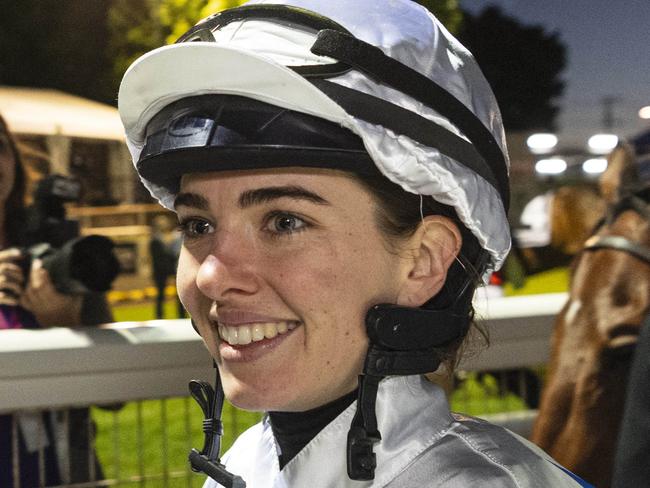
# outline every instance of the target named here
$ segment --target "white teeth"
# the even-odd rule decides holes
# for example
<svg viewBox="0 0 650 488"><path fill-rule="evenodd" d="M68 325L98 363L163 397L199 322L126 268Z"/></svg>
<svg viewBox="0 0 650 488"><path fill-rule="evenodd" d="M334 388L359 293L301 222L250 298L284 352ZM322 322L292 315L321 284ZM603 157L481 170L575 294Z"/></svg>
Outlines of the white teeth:
<svg viewBox="0 0 650 488"><path fill-rule="evenodd" d="M265 338L264 329L264 328L261 324L256 324L252 326L252 341L259 341Z"/></svg>
<svg viewBox="0 0 650 488"><path fill-rule="evenodd" d="M231 328L226 327L227 332L226 339L229 343L234 344L238 344L239 332L238 328L235 327Z"/></svg>
<svg viewBox="0 0 650 488"><path fill-rule="evenodd" d="M277 327L276 324L270 323L266 323L268 324L264 324L264 329L265 337L269 339L274 338L278 333L279 332Z"/></svg>
<svg viewBox="0 0 650 488"><path fill-rule="evenodd" d="M238 337L238 344L243 345L250 344L252 340L251 337L251 328L247 326L242 326L244 327L238 327L239 332Z"/></svg>
<svg viewBox="0 0 650 488"><path fill-rule="evenodd" d="M250 325L228 326L220 324L218 330L219 335L222 340L232 345L244 345L260 341L266 338L271 339L275 337L279 334L284 334L296 328L299 324L295 322L280 321L282 322L257 323Z"/></svg>

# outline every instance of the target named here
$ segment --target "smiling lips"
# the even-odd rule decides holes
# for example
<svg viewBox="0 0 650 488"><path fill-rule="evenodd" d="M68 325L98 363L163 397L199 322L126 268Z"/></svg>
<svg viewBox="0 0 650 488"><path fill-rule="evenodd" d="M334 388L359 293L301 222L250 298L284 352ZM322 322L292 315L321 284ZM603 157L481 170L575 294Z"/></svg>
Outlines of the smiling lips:
<svg viewBox="0 0 650 488"><path fill-rule="evenodd" d="M222 324L218 324L218 334L221 339L231 345L245 345L267 339L272 339L279 335L284 334L296 328L300 323L293 321L280 321L278 322L260 322L249 324L243 324L235 326L230 326Z"/></svg>

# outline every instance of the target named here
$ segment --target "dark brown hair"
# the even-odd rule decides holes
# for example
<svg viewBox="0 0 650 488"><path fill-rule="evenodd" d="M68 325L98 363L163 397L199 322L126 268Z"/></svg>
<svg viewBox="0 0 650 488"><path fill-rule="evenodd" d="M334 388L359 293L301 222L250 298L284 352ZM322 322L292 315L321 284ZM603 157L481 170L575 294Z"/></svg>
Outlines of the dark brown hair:
<svg viewBox="0 0 650 488"><path fill-rule="evenodd" d="M14 181L11 190L5 203L4 228L6 243L9 246L21 245L23 232L25 208L25 173L20 154L15 140L10 132L4 119L0 115L0 146L6 145L15 162Z"/></svg>
<svg viewBox="0 0 650 488"><path fill-rule="evenodd" d="M448 270L446 281L441 291L421 306L426 309L446 309L451 307L455 312L467 318L465 333L462 338L449 347L447 365L452 371L459 355L459 350L472 326L478 334L472 334L484 344L489 342L487 331L474 322L474 310L472 304L473 293L480 282L487 258L487 252L481 248L475 236L462 223L453 208L435 201L432 197L426 197L407 192L382 175L354 176L376 199L378 205L376 218L378 227L390 243L398 242L413 235L424 217L431 215L439 215L447 217L455 223L462 235L462 246L457 258Z"/></svg>

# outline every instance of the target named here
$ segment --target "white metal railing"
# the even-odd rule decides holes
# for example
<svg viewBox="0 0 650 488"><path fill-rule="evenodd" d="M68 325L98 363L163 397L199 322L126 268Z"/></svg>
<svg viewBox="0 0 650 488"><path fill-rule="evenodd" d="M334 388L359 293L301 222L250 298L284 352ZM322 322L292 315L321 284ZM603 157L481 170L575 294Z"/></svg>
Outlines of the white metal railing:
<svg viewBox="0 0 650 488"><path fill-rule="evenodd" d="M501 298L493 298L475 301L476 319L487 324L490 336L490 347L477 356L461 362L460 369L477 371L529 367L547 363L550 351L550 339L555 318L568 299L566 292L549 294L531 295Z"/></svg>
<svg viewBox="0 0 650 488"><path fill-rule="evenodd" d="M112 324L108 326L76 329L58 328L42 330L5 330L0 334L0 413L25 409L51 408L111 403L133 400L187 395L187 383L190 378L211 379L211 361L200 339L190 326L189 320Z"/></svg>
<svg viewBox="0 0 650 488"><path fill-rule="evenodd" d="M188 396L188 379L213 380L212 362L200 338L193 330L188 319L142 322L127 322L78 329L58 328L39 330L8 330L0 332L0 414L30 411L45 411L133 401ZM549 341L554 319L566 300L566 294L543 295L479 300L475 302L477 320L485 322L490 332L491 346L479 355L461 362L460 369L467 371L500 370L536 366L548 362ZM501 415L484 415L488 419L526 436L530 429L536 412L526 411ZM186 470L171 472L165 467L162 473L153 477L164 481L160 486L182 486L168 483L170 479L182 477L184 486L193 486L190 473ZM122 485L125 481L117 473L111 479L83 484L64 484L69 487ZM138 475L129 479L143 481L148 479L141 466ZM141 405L137 403L140 421L142 416Z"/></svg>
<svg viewBox="0 0 650 488"><path fill-rule="evenodd" d="M143 322L126 322L98 327L76 329L58 328L42 330L5 330L0 336L0 413L20 410L121 402L125 401L187 395L187 380L194 378L210 380L213 376L209 355L187 319ZM539 295L491 299L476 302L477 319L485 321L490 331L491 346L479 355L462 362L460 368L466 370L492 370L531 366L547 363L550 337L554 318L566 300L566 294Z"/></svg>

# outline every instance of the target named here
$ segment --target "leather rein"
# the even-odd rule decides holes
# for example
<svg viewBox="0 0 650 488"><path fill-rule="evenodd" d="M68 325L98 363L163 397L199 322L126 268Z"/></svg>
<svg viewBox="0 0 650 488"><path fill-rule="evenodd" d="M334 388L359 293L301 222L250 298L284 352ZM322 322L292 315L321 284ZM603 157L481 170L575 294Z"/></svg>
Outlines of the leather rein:
<svg viewBox="0 0 650 488"><path fill-rule="evenodd" d="M650 265L650 248L621 236L606 236L592 235L585 243L582 251L592 251L600 249L610 249L625 252L638 258ZM650 221L650 204L644 197L647 191L632 194L624 198L614 207L608 212L608 216L599 224L598 228L603 226L612 224L621 213L626 210L633 210L646 219L644 220Z"/></svg>

